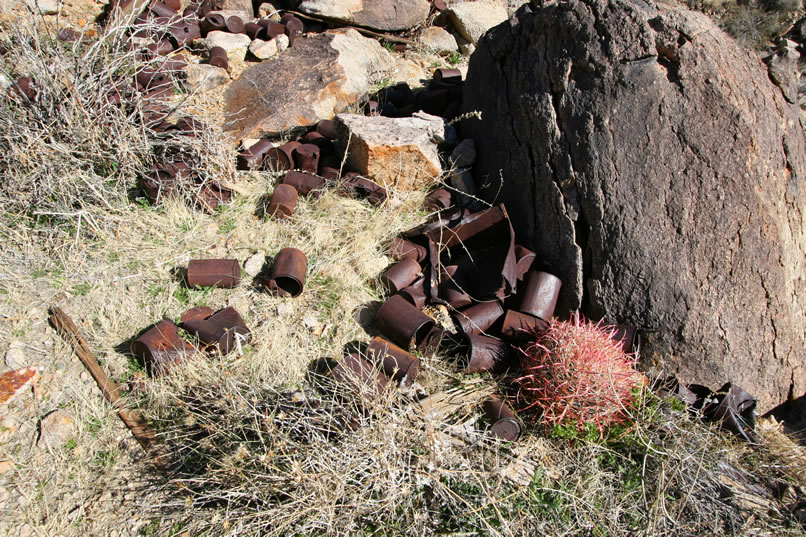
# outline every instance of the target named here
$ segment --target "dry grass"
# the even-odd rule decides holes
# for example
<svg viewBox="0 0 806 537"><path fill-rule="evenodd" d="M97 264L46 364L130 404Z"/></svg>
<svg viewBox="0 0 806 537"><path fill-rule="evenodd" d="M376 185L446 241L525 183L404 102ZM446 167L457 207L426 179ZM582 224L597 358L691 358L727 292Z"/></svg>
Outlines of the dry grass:
<svg viewBox="0 0 806 537"><path fill-rule="evenodd" d="M156 209L130 201L127 191L150 160L149 138L116 109L99 116L77 93L49 102L49 122L12 122L20 107L4 104L0 112L13 146L0 160L0 171L19 185L0 193L8 209L0 226L0 352L12 341L24 343L27 364L46 368L37 390L0 411L0 461L12 461L13 468L0 474L0 534L57 535L522 535L537 532L554 535L669 535L800 534L783 512L786 495L769 493L803 483L803 448L791 444L772 426L761 431L766 444L755 450L701 424L674 404L646 395L632 412L633 424L609 430L604 439L565 428L533 428L515 445L489 439L480 418L479 403L502 379L462 376L447 356L425 357L419 388L405 393L392 388L373 401L333 384L313 366L323 357L339 357L348 343L370 339L374 309L381 298L377 277L389 263L384 246L396 233L423 221L422 193L400 194L380 209L328 193L317 199L301 200L291 222L268 221L257 215L278 178L270 173L233 173L234 151L213 131L196 143L211 178L230 181L238 193L232 204L210 215L192 210L178 200ZM168 377L146 381L147 393L128 397L152 419L179 463L171 473L154 472L68 347L46 324L48 306L56 304L72 317L109 374L122 382L143 370L126 352L130 338L165 315L175 319L190 306L236 307L254 334L241 354L194 360ZM243 262L258 253L267 259L288 245L302 249L310 260L305 292L296 299L270 298L247 276L236 290L185 289L177 272L192 258L229 257ZM73 415L72 437L62 446L43 451L35 445L38 419L58 407ZM58 85L62 79L95 80L83 66L54 55L62 65L36 58L34 76ZM457 409L426 411L414 396L448 393L466 403ZM104 70L125 62L111 50L97 56ZM748 507L747 490L754 491L765 508ZM97 168L95 154L118 168ZM359 427L345 428L345 416L354 416ZM56 217L36 221L40 211Z"/></svg>

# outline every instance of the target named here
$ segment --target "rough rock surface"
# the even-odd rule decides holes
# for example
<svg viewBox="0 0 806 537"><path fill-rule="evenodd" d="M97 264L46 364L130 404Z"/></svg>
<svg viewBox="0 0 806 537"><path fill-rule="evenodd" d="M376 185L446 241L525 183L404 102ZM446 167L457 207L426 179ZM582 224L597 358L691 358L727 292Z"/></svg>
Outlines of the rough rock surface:
<svg viewBox="0 0 806 537"><path fill-rule="evenodd" d="M487 30L507 20L508 15L506 7L499 3L486 0L481 0L470 2L463 2L452 4L446 12L451 22L458 34L475 45Z"/></svg>
<svg viewBox="0 0 806 537"><path fill-rule="evenodd" d="M234 11L243 12L245 21L252 19L255 15L253 4L251 0L215 0L211 2L211 6L214 10L223 11Z"/></svg>
<svg viewBox="0 0 806 537"><path fill-rule="evenodd" d="M623 0L571 0L538 8L523 7L511 21L485 35L471 61L464 92L465 109L482 111L482 120L468 120L462 132L475 138L479 156L474 168L478 184L492 183L485 196L495 197L500 169L504 179L498 200L505 203L524 244L536 250L545 267L564 281L558 315L580 307L592 317L633 324L644 331L643 361L679 373L683 381L715 386L731 380L759 398L761 412L806 391L804 332L806 328L806 220L804 216L806 153L796 108L788 104L758 58L743 50L701 13Z"/></svg>
<svg viewBox="0 0 806 537"><path fill-rule="evenodd" d="M391 186L403 190L419 189L434 183L441 172L441 168L436 144L442 139L444 127L442 118L418 112L414 117L394 118L379 116L370 117L352 114L340 114L336 116L336 125L341 145L347 149L348 155L347 162L349 167L365 175L386 186Z"/></svg>
<svg viewBox="0 0 806 537"><path fill-rule="evenodd" d="M424 22L429 13L430 5L429 0L303 0L298 8L302 13L334 19L346 23L370 28L383 31L395 31L408 29Z"/></svg>
<svg viewBox="0 0 806 537"><path fill-rule="evenodd" d="M372 84L385 76L394 66L394 61L389 53L374 40L362 37L356 30L349 29L345 31L333 31L297 39L295 45L277 57L246 69L238 80L232 82L225 93L227 121L222 127L242 138L257 138L265 134L274 134L297 126L310 125L322 119L329 119L368 92Z"/></svg>
<svg viewBox="0 0 806 537"><path fill-rule="evenodd" d="M39 437L37 441L37 446L41 449L55 448L62 447L72 435L74 421L72 416L61 410L55 410L42 418L39 429Z"/></svg>
<svg viewBox="0 0 806 537"><path fill-rule="evenodd" d="M277 55L278 51L277 42L275 38L268 41L258 39L254 39L249 46L249 51L257 58L261 60L268 59Z"/></svg>
<svg viewBox="0 0 806 537"><path fill-rule="evenodd" d="M418 37L418 41L423 45L431 49L440 54L449 54L458 50L458 45L454 36L444 29L437 26L431 26L423 30Z"/></svg>
<svg viewBox="0 0 806 537"><path fill-rule="evenodd" d="M186 78L185 84L190 91L205 92L225 84L231 81L229 75L225 69L213 65L205 64L189 64L185 70Z"/></svg>
<svg viewBox="0 0 806 537"><path fill-rule="evenodd" d="M243 63L247 52L251 43L251 39L246 34L237 34L221 31L210 31L204 39L197 40L206 50L210 50L215 47L222 47L226 52L228 61L231 65Z"/></svg>

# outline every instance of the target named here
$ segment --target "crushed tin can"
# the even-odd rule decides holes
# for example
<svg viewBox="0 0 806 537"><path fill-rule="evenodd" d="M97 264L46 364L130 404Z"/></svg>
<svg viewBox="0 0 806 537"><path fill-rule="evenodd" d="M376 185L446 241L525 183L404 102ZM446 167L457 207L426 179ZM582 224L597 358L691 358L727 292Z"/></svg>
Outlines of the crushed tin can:
<svg viewBox="0 0 806 537"><path fill-rule="evenodd" d="M513 310L507 310L501 329L501 336L517 345L521 345L538 334L545 331L548 327L548 323L542 319L531 315Z"/></svg>
<svg viewBox="0 0 806 537"><path fill-rule="evenodd" d="M262 167L264 158L269 150L275 146L268 139L262 139L248 148L242 150L237 156L236 165L237 169L242 170L255 170Z"/></svg>
<svg viewBox="0 0 806 537"><path fill-rule="evenodd" d="M294 150L293 155L297 168L310 173L317 173L320 151L319 147L317 145L309 143L304 143L302 144L298 144Z"/></svg>
<svg viewBox="0 0 806 537"><path fill-rule="evenodd" d="M426 248L400 237L393 238L389 248L390 254L393 259L400 261L404 259L413 259L419 263L421 263L425 258L427 254Z"/></svg>
<svg viewBox="0 0 806 537"><path fill-rule="evenodd" d="M424 205L425 209L432 212L447 209L452 206L452 195L450 191L444 188L440 188L433 191L427 195L424 201Z"/></svg>
<svg viewBox="0 0 806 537"><path fill-rule="evenodd" d="M190 288L196 286L205 287L233 288L240 284L241 273L241 269L237 260L233 259L199 259L189 261L187 269L187 283Z"/></svg>
<svg viewBox="0 0 806 537"><path fill-rule="evenodd" d="M336 380L347 385L360 392L367 390L374 396L380 395L384 390L388 382L388 378L384 374L379 371L369 362L355 353L351 353L344 356L340 362L331 370L331 376Z"/></svg>
<svg viewBox="0 0 806 537"><path fill-rule="evenodd" d="M468 355L469 359L465 372L469 374L489 371L495 373L502 373L516 364L515 357L510 345L496 338L477 334L469 334L465 335L468 346Z"/></svg>
<svg viewBox="0 0 806 537"><path fill-rule="evenodd" d="M158 377L166 374L176 365L198 354L198 349L194 346L180 337L178 333L178 328L170 319L164 319L147 330L130 344L130 352L141 360L151 376Z"/></svg>
<svg viewBox="0 0 806 537"><path fill-rule="evenodd" d="M216 348L224 355L228 354L240 344L247 344L251 338L251 332L244 322L240 314L232 307L226 307L205 318L191 318L182 323L184 328L206 346Z"/></svg>
<svg viewBox="0 0 806 537"><path fill-rule="evenodd" d="M272 148L266 153L264 161L264 167L269 170L275 172L291 170L295 166L294 153L297 147L302 145L295 141L290 141L280 146Z"/></svg>
<svg viewBox="0 0 806 537"><path fill-rule="evenodd" d="M421 277L410 285L399 291L399 295L415 306L418 310L422 310L425 306L427 302L427 298L425 290L425 277Z"/></svg>

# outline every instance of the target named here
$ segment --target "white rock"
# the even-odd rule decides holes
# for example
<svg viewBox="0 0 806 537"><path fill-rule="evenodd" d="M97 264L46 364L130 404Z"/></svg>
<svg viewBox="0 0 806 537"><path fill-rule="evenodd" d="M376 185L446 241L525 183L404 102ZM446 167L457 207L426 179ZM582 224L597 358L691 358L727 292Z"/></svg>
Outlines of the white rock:
<svg viewBox="0 0 806 537"><path fill-rule="evenodd" d="M443 140L444 124L442 118L420 113L416 117L394 118L379 116L370 117L352 114L340 114L336 116L336 125L342 147L348 148L348 166L385 186L391 186L404 191L414 190L433 185L442 171L437 149L438 140Z"/></svg>
<svg viewBox="0 0 806 537"><path fill-rule="evenodd" d="M236 16L240 18L244 23L250 22L253 18L252 14L248 12L243 10L231 9L223 9L219 10L210 11L208 15L218 14L224 17L225 20L232 16Z"/></svg>
<svg viewBox="0 0 806 537"><path fill-rule="evenodd" d="M475 45L484 33L491 28L507 20L508 16L507 8L502 4L485 0L481 0L473 2L461 2L450 5L446 12L454 28L462 37Z"/></svg>
<svg viewBox="0 0 806 537"><path fill-rule="evenodd" d="M257 58L261 60L266 60L278 54L278 47L276 38L268 41L257 39L253 40L249 46L249 51Z"/></svg>
<svg viewBox="0 0 806 537"><path fill-rule="evenodd" d="M190 91L202 93L223 85L230 81L229 75L225 69L207 64L189 64L186 69L186 80L185 84Z"/></svg>
<svg viewBox="0 0 806 537"><path fill-rule="evenodd" d="M423 30L420 34L418 41L424 46L434 51L439 54L449 54L458 51L458 45L454 36L443 28L436 26L432 26Z"/></svg>
<svg viewBox="0 0 806 537"><path fill-rule="evenodd" d="M22 342L12 342L9 347L5 355L5 365L11 369L19 369L24 367L27 365L27 361L24 350L25 346Z"/></svg>
<svg viewBox="0 0 806 537"><path fill-rule="evenodd" d="M251 40L246 34L234 34L222 31L213 31L208 33L205 39L201 40L204 46L208 51L217 46L223 48L227 54L228 60L230 64L238 64L243 63L250 44Z"/></svg>
<svg viewBox="0 0 806 537"><path fill-rule="evenodd" d="M395 59L395 66L391 79L397 82L404 82L408 83L410 87L414 88L423 86L423 82L431 78L422 66L411 60L398 55Z"/></svg>
<svg viewBox="0 0 806 537"><path fill-rule="evenodd" d="M244 270L249 276L254 277L258 275L263 267L265 263L265 253L259 252L251 256L244 264Z"/></svg>
<svg viewBox="0 0 806 537"><path fill-rule="evenodd" d="M270 2L264 2L260 4L258 10L258 14L260 18L268 18L275 21L279 21L281 19L279 10Z"/></svg>
<svg viewBox="0 0 806 537"><path fill-rule="evenodd" d="M28 0L31 7L35 12L38 12L44 15L55 15L59 13L59 4L58 0Z"/></svg>
<svg viewBox="0 0 806 537"><path fill-rule="evenodd" d="M278 52L282 52L288 49L290 41L287 35L282 34L275 37L277 46Z"/></svg>

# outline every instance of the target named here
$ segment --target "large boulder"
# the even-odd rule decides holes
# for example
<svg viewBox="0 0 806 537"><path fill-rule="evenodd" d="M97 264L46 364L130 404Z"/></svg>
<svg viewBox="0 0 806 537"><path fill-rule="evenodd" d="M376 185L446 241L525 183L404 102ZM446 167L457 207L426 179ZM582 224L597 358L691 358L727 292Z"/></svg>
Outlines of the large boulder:
<svg viewBox="0 0 806 537"><path fill-rule="evenodd" d="M291 128L313 124L322 119L330 119L366 94L374 83L388 75L396 65L393 58L377 41L363 37L354 29L330 31L297 39L292 47L278 56L246 69L237 80L230 84L225 94L225 110L228 119L222 127L240 138L257 138L267 134L276 134Z"/></svg>
<svg viewBox="0 0 806 537"><path fill-rule="evenodd" d="M716 386L731 380L758 397L760 411L806 392L806 240L804 219L806 154L798 113L772 82L758 57L740 47L703 15L672 6L625 0L571 0L521 8L512 19L486 33L471 61L463 95L466 111L480 110L483 119L466 121L461 130L475 140L479 155L474 170L487 198L505 202L521 242L537 251L543 267L564 281L558 311L563 316L576 308L593 317L638 326L646 336L642 356L645 364L678 373L684 381Z"/></svg>
<svg viewBox="0 0 806 537"><path fill-rule="evenodd" d="M424 22L429 13L431 3L427 0L302 0L298 7L299 11L306 14L328 18L349 24L366 27L383 31L397 31L411 28Z"/></svg>

